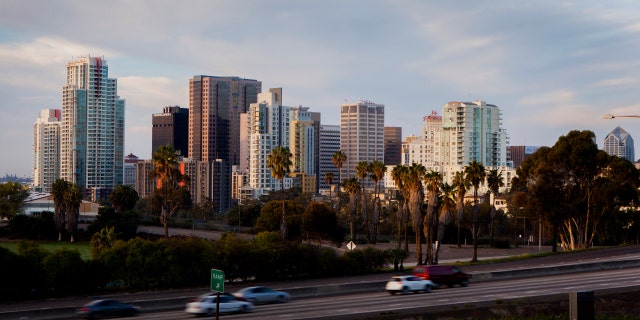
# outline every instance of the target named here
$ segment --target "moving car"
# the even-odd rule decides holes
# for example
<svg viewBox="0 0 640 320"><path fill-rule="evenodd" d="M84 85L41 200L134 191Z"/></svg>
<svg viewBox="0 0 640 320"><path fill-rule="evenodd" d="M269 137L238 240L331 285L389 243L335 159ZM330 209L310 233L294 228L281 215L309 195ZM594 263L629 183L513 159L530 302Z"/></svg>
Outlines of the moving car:
<svg viewBox="0 0 640 320"><path fill-rule="evenodd" d="M462 272L457 266L437 265L430 265L428 266L416 266L413 270L413 275L425 280L432 280L437 286L444 285L451 287L457 284L463 287L467 286L472 275Z"/></svg>
<svg viewBox="0 0 640 320"><path fill-rule="evenodd" d="M128 304L112 299L99 299L90 302L84 305L76 311L78 316L90 319L108 317L136 316L140 313L140 307Z"/></svg>
<svg viewBox="0 0 640 320"><path fill-rule="evenodd" d="M277 302L280 303L288 301L290 299L290 295L287 292L274 290L268 287L262 286L252 286L241 290L234 293L234 296L245 299L247 301L254 303L273 303Z"/></svg>
<svg viewBox="0 0 640 320"><path fill-rule="evenodd" d="M406 294L410 292L430 292L432 288L437 286L430 280L423 280L416 276L410 275L406 276L394 276L386 283L385 289L389 294L393 295L399 293Z"/></svg>
<svg viewBox="0 0 640 320"><path fill-rule="evenodd" d="M206 315L211 316L216 314L217 300L217 295L209 294L201 296L194 301L187 303L185 310L188 313L196 315ZM219 313L244 313L252 311L254 309L254 305L250 302L246 301L241 301L232 295L222 293L224 294L220 294L220 300L219 305L220 309Z"/></svg>

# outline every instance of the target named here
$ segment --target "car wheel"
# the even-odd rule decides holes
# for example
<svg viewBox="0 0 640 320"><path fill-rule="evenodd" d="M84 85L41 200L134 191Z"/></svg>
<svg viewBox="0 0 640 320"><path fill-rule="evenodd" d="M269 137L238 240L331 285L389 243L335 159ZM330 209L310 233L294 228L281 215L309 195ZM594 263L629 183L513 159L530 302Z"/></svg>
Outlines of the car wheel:
<svg viewBox="0 0 640 320"><path fill-rule="evenodd" d="M249 312L249 310L248 306L244 305L243 305L241 309L242 314L243 313L245 313Z"/></svg>
<svg viewBox="0 0 640 320"><path fill-rule="evenodd" d="M396 293L396 291L389 291L387 292L391 295L395 295Z"/></svg>
<svg viewBox="0 0 640 320"><path fill-rule="evenodd" d="M431 292L431 285L426 285L423 291L427 293Z"/></svg>
<svg viewBox="0 0 640 320"><path fill-rule="evenodd" d="M468 285L468 281L464 281L459 284L463 287L469 286Z"/></svg>
<svg viewBox="0 0 640 320"><path fill-rule="evenodd" d="M408 287L403 287L402 290L402 294L408 294L409 292L409 291Z"/></svg>
<svg viewBox="0 0 640 320"><path fill-rule="evenodd" d="M278 296L276 300L277 300L278 303L282 303L287 301L286 297L282 295L281 295L279 296Z"/></svg>
<svg viewBox="0 0 640 320"><path fill-rule="evenodd" d="M215 315L214 309L208 309L206 310L206 314L207 316L211 316Z"/></svg>

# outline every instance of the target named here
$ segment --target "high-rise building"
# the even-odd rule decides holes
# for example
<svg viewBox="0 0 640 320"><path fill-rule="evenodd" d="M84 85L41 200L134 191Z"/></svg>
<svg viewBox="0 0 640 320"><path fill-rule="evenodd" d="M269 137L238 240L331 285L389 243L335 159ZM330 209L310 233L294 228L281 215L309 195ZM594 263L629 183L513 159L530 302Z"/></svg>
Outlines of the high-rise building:
<svg viewBox="0 0 640 320"><path fill-rule="evenodd" d="M189 112L189 108L182 108L178 106L168 106L163 108L163 113L152 114L152 155L162 146L170 145L183 157L188 157L188 144Z"/></svg>
<svg viewBox="0 0 640 320"><path fill-rule="evenodd" d="M289 120L289 148L292 155L292 166L291 171L316 176L316 133L314 124L308 107L289 107L290 122Z"/></svg>
<svg viewBox="0 0 640 320"><path fill-rule="evenodd" d="M322 191L330 191L330 186L325 181L325 175L330 172L333 173L333 180L331 184L335 185L339 184L338 180L339 176L338 170L335 166L332 161L333 154L340 149L340 125L321 125L320 128L319 149L320 147L319 158L319 190Z"/></svg>
<svg viewBox="0 0 640 320"><path fill-rule="evenodd" d="M51 186L59 176L60 131L61 125L61 109L45 109L40 112L39 117L33 127L34 133L33 151L34 153L33 172L34 176L33 181L34 188L38 191L43 192L50 192Z"/></svg>
<svg viewBox="0 0 640 320"><path fill-rule="evenodd" d="M443 106L441 149L443 165L448 166L465 166L474 160L482 164L486 167L500 167L508 165L507 156L508 137L505 130L501 126L501 111L496 105L487 104L483 101L476 101L472 102L449 102Z"/></svg>
<svg viewBox="0 0 640 320"><path fill-rule="evenodd" d="M250 104L256 102L258 94L262 91L260 81L235 77L222 77L199 75L189 80L189 120L188 153L189 157L196 160L211 161L218 159L224 159L229 166L238 165L240 161L240 114L247 112Z"/></svg>
<svg viewBox="0 0 640 320"><path fill-rule="evenodd" d="M123 185L128 185L135 188L136 184L136 163L142 161L138 157L133 154L130 154L124 157L124 176Z"/></svg>
<svg viewBox="0 0 640 320"><path fill-rule="evenodd" d="M634 141L630 134L622 128L618 126L605 137L604 142L603 150L609 154L609 155L621 157L626 159L633 163L635 162Z"/></svg>
<svg viewBox="0 0 640 320"><path fill-rule="evenodd" d="M123 183L125 101L117 95L117 79L108 78L108 66L105 59L98 57L82 57L67 63L66 68L66 83L63 90L60 164L60 177L68 181L75 183L95 200L106 197L116 186Z"/></svg>
<svg viewBox="0 0 640 320"><path fill-rule="evenodd" d="M402 159L401 155L402 145L402 127L388 127L384 127L384 163L387 165L393 165L400 164Z"/></svg>
<svg viewBox="0 0 640 320"><path fill-rule="evenodd" d="M509 161L513 168L518 168L524 160L536 152L540 147L538 146L508 146L508 153Z"/></svg>
<svg viewBox="0 0 640 320"><path fill-rule="evenodd" d="M362 100L355 103L349 103L341 104L340 109L340 149L346 155L347 159L342 168L341 176L345 179L356 175L356 164L361 161L366 161L370 162L374 160L384 161L384 105Z"/></svg>
<svg viewBox="0 0 640 320"><path fill-rule="evenodd" d="M408 165L414 163L418 163L422 165L428 170L442 171L441 166L442 164L440 142L442 135L442 117L435 110L430 115L422 117L424 122L420 137L413 136L407 137L407 139L403 144L403 164Z"/></svg>

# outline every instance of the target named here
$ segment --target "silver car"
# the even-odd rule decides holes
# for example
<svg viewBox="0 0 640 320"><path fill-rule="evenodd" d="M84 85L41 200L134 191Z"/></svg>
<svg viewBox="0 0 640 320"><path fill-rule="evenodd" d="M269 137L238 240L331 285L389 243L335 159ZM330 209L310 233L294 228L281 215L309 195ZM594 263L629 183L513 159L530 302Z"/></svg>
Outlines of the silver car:
<svg viewBox="0 0 640 320"><path fill-rule="evenodd" d="M268 287L262 286L252 286L241 290L234 293L234 296L241 298L253 303L280 303L288 301L290 299L290 295L287 292L274 290Z"/></svg>
<svg viewBox="0 0 640 320"><path fill-rule="evenodd" d="M416 276L410 275L404 276L394 276L386 283L385 290L390 294L394 294L399 293L406 294L410 292L429 292L437 286L430 280L424 280Z"/></svg>
<svg viewBox="0 0 640 320"><path fill-rule="evenodd" d="M217 295L203 295L194 301L187 303L185 310L188 313L199 315L206 315L211 316L216 314L217 300ZM238 299L231 295L225 294L221 294L219 303L220 309L219 313L245 313L253 310L254 306L251 302L238 300Z"/></svg>

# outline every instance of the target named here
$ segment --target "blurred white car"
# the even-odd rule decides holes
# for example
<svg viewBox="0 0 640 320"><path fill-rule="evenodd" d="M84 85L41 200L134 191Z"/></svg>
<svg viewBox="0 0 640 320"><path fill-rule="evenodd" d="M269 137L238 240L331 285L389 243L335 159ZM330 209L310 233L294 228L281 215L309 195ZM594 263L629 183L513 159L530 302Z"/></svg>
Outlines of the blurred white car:
<svg viewBox="0 0 640 320"><path fill-rule="evenodd" d="M392 295L398 293L406 294L410 292L429 292L437 286L430 280L424 280L416 276L410 275L404 276L394 276L386 283L385 290Z"/></svg>
<svg viewBox="0 0 640 320"><path fill-rule="evenodd" d="M203 295L191 302L187 303L185 310L188 313L199 315L205 315L212 316L216 314L217 300L217 295L212 294L210 295ZM252 311L254 309L254 305L250 302L246 301L241 301L232 295L226 294L221 294L219 306L220 308L220 313L244 313Z"/></svg>
<svg viewBox="0 0 640 320"><path fill-rule="evenodd" d="M255 286L251 287L248 287L234 293L232 294L237 297L253 303L273 303L277 302L280 303L288 301L290 299L290 295L287 292L274 290L268 287L262 286Z"/></svg>

